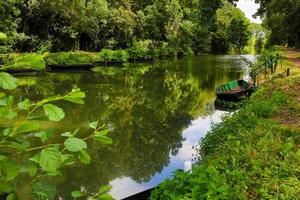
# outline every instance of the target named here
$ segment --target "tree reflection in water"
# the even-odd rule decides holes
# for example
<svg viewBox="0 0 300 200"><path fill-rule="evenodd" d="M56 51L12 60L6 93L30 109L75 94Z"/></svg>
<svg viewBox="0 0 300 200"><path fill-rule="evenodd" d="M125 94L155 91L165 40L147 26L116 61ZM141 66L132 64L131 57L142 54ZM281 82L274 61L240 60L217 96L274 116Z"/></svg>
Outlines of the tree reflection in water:
<svg viewBox="0 0 300 200"><path fill-rule="evenodd" d="M200 116L204 116L214 112L213 104L215 97L215 87L230 80L241 78L244 69L240 67L241 61L229 59L219 56L202 56L176 61L166 61L159 63L137 64L131 64L121 67L107 67L95 68L93 72L42 73L32 77L24 77L20 78L24 86L17 92L20 96L38 99L43 97L65 93L75 86L86 92L85 106L73 106L67 103L61 104L67 114L66 118L60 123L47 125L55 127L58 133L80 128L83 136L87 131L89 122L100 118L100 122L109 126L114 143L109 146L97 143L91 144L91 151L92 163L87 166L79 165L69 168L64 171L65 176L52 179L53 183L57 186L58 194L65 199L69 199L69 194L74 190L84 186L88 192L96 191L100 185L104 185L117 178L129 177L138 183L150 181L154 174L162 171L170 163L170 154L176 155L182 144L182 133L190 124L192 120Z"/></svg>

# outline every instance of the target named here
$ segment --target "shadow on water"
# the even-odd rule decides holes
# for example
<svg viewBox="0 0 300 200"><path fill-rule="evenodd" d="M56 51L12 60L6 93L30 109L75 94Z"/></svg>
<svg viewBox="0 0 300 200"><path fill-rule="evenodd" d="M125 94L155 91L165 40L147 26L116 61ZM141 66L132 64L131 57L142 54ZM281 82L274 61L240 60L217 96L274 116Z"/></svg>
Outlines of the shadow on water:
<svg viewBox="0 0 300 200"><path fill-rule="evenodd" d="M200 138L204 136L209 129L212 121L219 122L223 112L219 112L214 110L215 88L219 85L243 77L247 69L242 61L235 56L200 56L174 61L170 61L142 64L130 64L116 68L110 67L95 68L93 72L66 72L40 73L32 77L20 77L20 84L22 85L15 95L21 98L29 97L30 99L37 100L49 96L66 93L74 87L78 87L86 93L85 105L80 106L62 102L58 103L65 109L66 117L61 123L49 123L43 126L48 127L54 127L57 134L80 128L82 135L87 134L89 121L99 120L110 128L110 136L114 141L113 145L105 145L91 142L89 145L92 159L92 163L87 166L79 164L64 170L64 176L50 179L57 189L57 196L63 199L70 199L70 193L83 187L89 192L94 192L102 185L111 184L113 187L111 193L116 198L122 198L155 186L166 178L171 176L172 171L183 167L184 161L193 159L192 146L197 144ZM25 197L29 189L21 184L19 194Z"/></svg>

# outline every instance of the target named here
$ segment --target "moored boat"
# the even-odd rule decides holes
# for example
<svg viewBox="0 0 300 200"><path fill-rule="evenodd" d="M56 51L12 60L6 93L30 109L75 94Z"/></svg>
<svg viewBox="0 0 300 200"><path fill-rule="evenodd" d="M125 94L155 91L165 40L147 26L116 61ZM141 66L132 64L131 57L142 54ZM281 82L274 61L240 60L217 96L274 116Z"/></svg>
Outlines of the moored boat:
<svg viewBox="0 0 300 200"><path fill-rule="evenodd" d="M242 97L249 96L253 91L253 85L244 80L234 80L236 81L227 82L229 83L217 87L217 99L224 101L237 101L241 99Z"/></svg>

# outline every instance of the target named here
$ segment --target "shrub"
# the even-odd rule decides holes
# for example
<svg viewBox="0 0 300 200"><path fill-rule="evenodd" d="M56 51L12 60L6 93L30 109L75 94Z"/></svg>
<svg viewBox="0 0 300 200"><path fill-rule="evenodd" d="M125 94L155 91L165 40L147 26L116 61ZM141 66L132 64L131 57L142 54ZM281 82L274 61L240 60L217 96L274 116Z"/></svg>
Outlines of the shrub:
<svg viewBox="0 0 300 200"><path fill-rule="evenodd" d="M100 53L100 60L105 62L109 62L113 60L114 56L114 54L113 50L107 49L102 49Z"/></svg>
<svg viewBox="0 0 300 200"><path fill-rule="evenodd" d="M129 55L127 51L125 50L115 50L113 53L114 57L113 55L114 59L112 60L119 62L127 62L129 58Z"/></svg>
<svg viewBox="0 0 300 200"><path fill-rule="evenodd" d="M92 64L94 63L96 59L96 55L92 53L80 52L60 52L56 53L51 53L46 57L46 61L48 65L83 65Z"/></svg>
<svg viewBox="0 0 300 200"><path fill-rule="evenodd" d="M70 64L75 64L73 65L80 64L93 64L94 62L94 58L93 60L92 54L88 53L82 53L78 52L80 53L70 53L69 56L69 60Z"/></svg>
<svg viewBox="0 0 300 200"><path fill-rule="evenodd" d="M176 49L169 47L165 47L161 48L159 52L159 56L160 58L175 57L177 56L177 52Z"/></svg>
<svg viewBox="0 0 300 200"><path fill-rule="evenodd" d="M69 63L69 54L66 52L59 52L57 53L51 53L46 59L47 64L50 65L65 65Z"/></svg>
<svg viewBox="0 0 300 200"><path fill-rule="evenodd" d="M150 52L151 46L153 42L150 40L144 40L138 41L134 39L128 51L130 58L131 59L135 60L140 59L149 59L151 58L151 54Z"/></svg>

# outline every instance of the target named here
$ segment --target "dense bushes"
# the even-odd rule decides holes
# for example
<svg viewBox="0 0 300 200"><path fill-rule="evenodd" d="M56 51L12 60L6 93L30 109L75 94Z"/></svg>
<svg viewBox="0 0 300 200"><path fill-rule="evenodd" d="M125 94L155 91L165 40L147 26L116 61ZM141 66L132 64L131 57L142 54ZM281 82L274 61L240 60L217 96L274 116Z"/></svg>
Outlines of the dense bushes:
<svg viewBox="0 0 300 200"><path fill-rule="evenodd" d="M57 53L51 53L46 57L45 58L47 64L50 65L76 65L89 64L93 64L97 57L97 54L93 53L81 52L59 52Z"/></svg>
<svg viewBox="0 0 300 200"><path fill-rule="evenodd" d="M151 60L155 59L168 57L172 57L176 56L176 52L171 48L166 47L159 50L155 50L144 46L138 46L138 45L132 48L125 50L120 50L102 49L99 53L83 52L70 52L44 53L43 57L45 61L48 66L54 66L83 65L93 65L100 64L115 63L134 62L140 60ZM4 64L15 61L17 59L25 55L30 56L36 53L30 53L28 54L0 54L0 64ZM145 44L142 42L138 44Z"/></svg>
<svg viewBox="0 0 300 200"><path fill-rule="evenodd" d="M231 116L227 116L222 123L215 126L201 142L200 147L200 153L202 157L202 161L193 167L193 171L189 173L177 172L172 180L167 180L157 189L152 194L151 199L234 199L298 199L300 192L300 185L299 166L300 152L298 147L300 143L299 136L300 132L299 128L291 128L279 125L276 120L282 111L289 113L299 118L299 114L300 108L292 97L298 94L296 90L291 88L297 88L300 84L299 79L284 81L277 80L256 92L247 106ZM289 89L275 89L274 84L277 88L281 88L287 84L294 86Z"/></svg>

